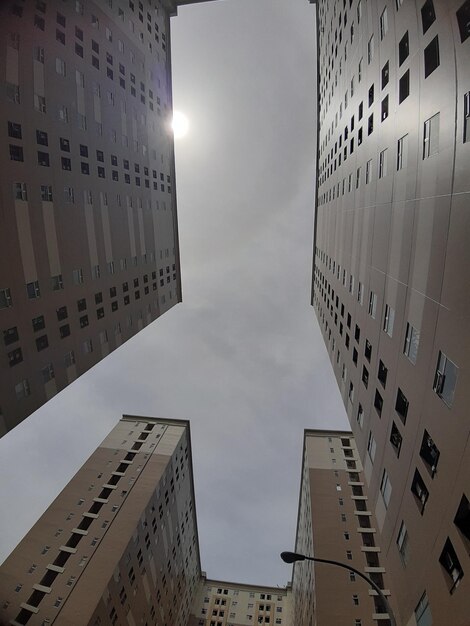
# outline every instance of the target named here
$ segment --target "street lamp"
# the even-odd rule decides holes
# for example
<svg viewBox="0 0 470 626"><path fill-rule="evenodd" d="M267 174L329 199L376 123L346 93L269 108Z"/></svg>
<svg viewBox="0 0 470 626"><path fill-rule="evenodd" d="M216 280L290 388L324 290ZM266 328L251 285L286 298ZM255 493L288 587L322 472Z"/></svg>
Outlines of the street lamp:
<svg viewBox="0 0 470 626"><path fill-rule="evenodd" d="M285 563L291 564L297 561L301 561L306 560L334 565L352 571L366 581L378 594L382 600L389 615L391 626L396 626L396 621L393 612L387 599L380 588L372 580L356 569L346 564L331 560L312 557L297 553L291 552L282 552L280 556Z"/></svg>

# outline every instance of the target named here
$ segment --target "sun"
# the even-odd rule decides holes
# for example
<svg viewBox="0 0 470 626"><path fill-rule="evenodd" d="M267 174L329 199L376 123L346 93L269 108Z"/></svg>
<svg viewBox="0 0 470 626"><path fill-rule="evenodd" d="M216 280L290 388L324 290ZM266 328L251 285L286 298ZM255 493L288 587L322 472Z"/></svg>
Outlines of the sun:
<svg viewBox="0 0 470 626"><path fill-rule="evenodd" d="M187 117L182 113L178 111L173 111L172 128L175 139L179 139L183 137L188 133L189 127L189 121Z"/></svg>

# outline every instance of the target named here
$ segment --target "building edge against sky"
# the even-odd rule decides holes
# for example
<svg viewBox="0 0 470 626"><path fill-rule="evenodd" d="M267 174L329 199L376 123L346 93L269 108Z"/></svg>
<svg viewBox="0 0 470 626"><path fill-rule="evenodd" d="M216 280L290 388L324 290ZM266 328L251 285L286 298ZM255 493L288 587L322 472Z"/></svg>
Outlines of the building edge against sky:
<svg viewBox="0 0 470 626"><path fill-rule="evenodd" d="M319 104L318 177L312 286L312 300L361 457L394 604L403 625L449 624L463 626L468 623L470 521L469 372L470 253L469 184L470 146L470 1L457 0L340 0L314 3L318 14Z"/></svg>
<svg viewBox="0 0 470 626"><path fill-rule="evenodd" d="M150 0L140 3L50 1L46 2L4 3L0 7L2 39L0 62L5 80L0 116L6 139L0 159L3 173L1 185L0 244L4 261L0 265L0 437L67 385L182 299L177 215L174 145L170 126L172 111L170 16L177 14L178 5L204 1Z"/></svg>

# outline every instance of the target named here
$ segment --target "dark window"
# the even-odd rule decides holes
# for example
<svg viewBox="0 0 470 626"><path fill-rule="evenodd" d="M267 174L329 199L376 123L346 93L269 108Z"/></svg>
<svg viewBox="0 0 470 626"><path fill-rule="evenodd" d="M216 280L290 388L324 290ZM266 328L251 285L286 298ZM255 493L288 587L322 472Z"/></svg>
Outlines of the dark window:
<svg viewBox="0 0 470 626"><path fill-rule="evenodd" d="M124 295L124 304L127 305L130 303L130 298L127 294L125 297Z"/></svg>
<svg viewBox="0 0 470 626"><path fill-rule="evenodd" d="M113 301L111 304L111 308L113 312L118 310L118 303L117 301ZM128 296L125 297L129 298ZM126 298L123 299L126 300ZM126 302L125 303L126 305Z"/></svg>
<svg viewBox="0 0 470 626"><path fill-rule="evenodd" d="M106 52L106 59L107 63L113 65L113 59L112 55L108 52Z"/></svg>
<svg viewBox="0 0 470 626"><path fill-rule="evenodd" d="M39 130L36 130L36 137L37 143L41 145L48 146L48 136L47 132Z"/></svg>
<svg viewBox="0 0 470 626"><path fill-rule="evenodd" d="M50 154L41 151L37 151L38 164L42 166L48 167L50 166L49 155Z"/></svg>
<svg viewBox="0 0 470 626"><path fill-rule="evenodd" d="M371 114L368 119L368 135L371 135L374 129L373 114Z"/></svg>
<svg viewBox="0 0 470 626"><path fill-rule="evenodd" d="M63 151L70 152L70 142L68 139L60 137L60 149Z"/></svg>
<svg viewBox="0 0 470 626"><path fill-rule="evenodd" d="M459 507L456 515L454 519L454 523L468 540L470 540L470 506L469 501L464 494L461 499Z"/></svg>
<svg viewBox="0 0 470 626"><path fill-rule="evenodd" d="M111 155L111 164L114 166L118 166L118 162L117 157L116 155Z"/></svg>
<svg viewBox="0 0 470 626"><path fill-rule="evenodd" d="M61 26L65 28L66 24L66 18L61 13L57 12L56 19L57 23Z"/></svg>
<svg viewBox="0 0 470 626"><path fill-rule="evenodd" d="M36 339L36 343L37 351L40 351L48 347L48 339L47 335L42 335Z"/></svg>
<svg viewBox="0 0 470 626"><path fill-rule="evenodd" d="M424 510L429 494L426 486L418 470L415 470L415 472L411 488L412 493L416 496L420 510L421 514L423 514Z"/></svg>
<svg viewBox="0 0 470 626"><path fill-rule="evenodd" d="M374 406L379 416L380 418L382 414L383 404L383 399L381 395L378 390L376 390L375 395L374 402Z"/></svg>
<svg viewBox="0 0 470 626"><path fill-rule="evenodd" d="M360 329L358 325L356 325L355 328L355 341L358 342L359 342L360 338Z"/></svg>
<svg viewBox="0 0 470 626"><path fill-rule="evenodd" d="M89 323L88 315L85 315L79 318L80 326L82 328L86 327L90 324Z"/></svg>
<svg viewBox="0 0 470 626"><path fill-rule="evenodd" d="M382 90L388 84L389 80L389 62L387 61L383 67L382 69L381 76L381 84Z"/></svg>
<svg viewBox="0 0 470 626"><path fill-rule="evenodd" d="M463 142L467 142L470 141L470 92L467 92L464 96L464 109L463 132ZM470 15L469 18L470 21Z"/></svg>
<svg viewBox="0 0 470 626"><path fill-rule="evenodd" d="M33 331L36 332L45 328L45 319L42 315L32 319L32 323Z"/></svg>
<svg viewBox="0 0 470 626"><path fill-rule="evenodd" d="M425 49L424 52L425 78L427 78L438 67L440 63L439 52L439 47L438 36L436 36Z"/></svg>
<svg viewBox="0 0 470 626"><path fill-rule="evenodd" d="M138 287L139 285L139 280L140 279L136 278L134 280L134 288Z"/></svg>
<svg viewBox="0 0 470 626"><path fill-rule="evenodd" d="M97 169L98 177L101 178L105 178L105 168L100 166L99 165Z"/></svg>
<svg viewBox="0 0 470 626"><path fill-rule="evenodd" d="M123 165L124 169L129 170L129 161L125 159L123 159Z"/></svg>
<svg viewBox="0 0 470 626"><path fill-rule="evenodd" d="M368 101L369 107L373 104L374 100L374 85L373 83L369 89L368 96Z"/></svg>
<svg viewBox="0 0 470 626"><path fill-rule="evenodd" d="M402 442L402 437L398 428L395 423L394 421L392 424L392 428L390 437L390 441L392 445L397 456L398 458L400 453Z"/></svg>
<svg viewBox="0 0 470 626"><path fill-rule="evenodd" d="M384 388L385 388L387 379L388 369L380 359L379 363L378 376L378 380L380 381Z"/></svg>
<svg viewBox="0 0 470 626"><path fill-rule="evenodd" d="M398 388L395 409L399 415L404 423L406 423L407 414L408 410L409 402L400 388Z"/></svg>
<svg viewBox="0 0 470 626"><path fill-rule="evenodd" d="M440 350L435 375L433 386L433 389L440 398L444 401L447 406L452 406L456 385L458 373L458 367Z"/></svg>
<svg viewBox="0 0 470 626"><path fill-rule="evenodd" d="M447 538L440 556L439 559L440 564L442 565L448 576L449 590L451 594L454 591L464 574L463 570L458 559L457 555L449 538Z"/></svg>
<svg viewBox="0 0 470 626"><path fill-rule="evenodd" d="M119 180L118 171L116 170L112 170L112 179L113 181L117 181Z"/></svg>
<svg viewBox="0 0 470 626"><path fill-rule="evenodd" d="M123 292L127 292L129 288L127 282L125 282L122 284L122 288Z"/></svg>
<svg viewBox="0 0 470 626"><path fill-rule="evenodd" d="M92 64L95 68L99 69L99 59L97 57L93 56L92 57Z"/></svg>
<svg viewBox="0 0 470 626"><path fill-rule="evenodd" d="M13 138L22 139L22 129L21 124L16 123L8 121L8 135ZM39 132L41 131L37 131L37 133Z"/></svg>
<svg viewBox="0 0 470 626"><path fill-rule="evenodd" d="M433 477L436 471L440 453L437 447L428 433L425 429L420 450L420 455L423 459L427 465L432 477Z"/></svg>
<svg viewBox="0 0 470 626"><path fill-rule="evenodd" d="M363 367L362 376L362 380L366 388L368 387L369 375L367 368L364 365Z"/></svg>
<svg viewBox="0 0 470 626"><path fill-rule="evenodd" d="M87 306L86 299L84 298L77 300L77 308L79 312L86 310Z"/></svg>
<svg viewBox="0 0 470 626"><path fill-rule="evenodd" d="M84 53L83 47L80 44L76 43L75 44L75 53L83 59Z"/></svg>
<svg viewBox="0 0 470 626"><path fill-rule="evenodd" d="M355 347L353 350L353 362L356 366L357 365L358 357L358 353Z"/></svg>
<svg viewBox="0 0 470 626"><path fill-rule="evenodd" d="M89 175L89 164L84 162L81 162L81 173L84 174Z"/></svg>
<svg viewBox="0 0 470 626"><path fill-rule="evenodd" d="M34 18L34 25L41 30L44 31L45 27L45 19L37 15L35 15Z"/></svg>
<svg viewBox="0 0 470 626"><path fill-rule="evenodd" d="M57 318L60 322L68 317L67 307L65 306L63 306L57 309L56 310Z"/></svg>
<svg viewBox="0 0 470 626"><path fill-rule="evenodd" d="M409 95L410 91L410 72L408 69L404 74L399 81L399 103L403 102Z"/></svg>
<svg viewBox="0 0 470 626"><path fill-rule="evenodd" d="M83 32L79 27L75 26L75 35L79 40L83 41Z"/></svg>
<svg viewBox="0 0 470 626"><path fill-rule="evenodd" d="M399 66L401 66L409 55L409 37L408 30L403 36L399 43Z"/></svg>
<svg viewBox="0 0 470 626"><path fill-rule="evenodd" d="M23 162L24 160L23 152L23 148L20 146L18 146L10 144L9 146L10 158L11 160Z"/></svg>
<svg viewBox="0 0 470 626"><path fill-rule="evenodd" d="M382 100L381 107L381 118L383 122L388 116L389 114L389 97L388 95Z"/></svg>
<svg viewBox="0 0 470 626"><path fill-rule="evenodd" d="M17 327L13 327L3 331L3 335L4 343L5 345L9 345L19 340L19 337Z"/></svg>
<svg viewBox="0 0 470 626"><path fill-rule="evenodd" d="M457 11L456 13L460 34L462 44L466 39L470 37L470 0L466 0Z"/></svg>
<svg viewBox="0 0 470 626"><path fill-rule="evenodd" d="M65 325L59 327L60 337L63 338L64 338L70 335L70 328L69 324L65 324Z"/></svg>
<svg viewBox="0 0 470 626"><path fill-rule="evenodd" d="M7 354L9 362L9 366L12 367L22 362L23 360L22 352L21 348L14 349L16 350L11 351Z"/></svg>
<svg viewBox="0 0 470 626"><path fill-rule="evenodd" d="M80 144L80 156L87 158L88 158L88 148L86 145Z"/></svg>
<svg viewBox="0 0 470 626"><path fill-rule="evenodd" d="M96 310L97 319L100 319L104 317L105 316L104 309L105 308L101 307Z"/></svg>
<svg viewBox="0 0 470 626"><path fill-rule="evenodd" d="M110 298L112 298L116 297L117 293L116 287L111 287L110 290Z"/></svg>
<svg viewBox="0 0 470 626"><path fill-rule="evenodd" d="M364 354L367 360L370 362L371 358L372 346L368 340L366 339L365 345Z"/></svg>
<svg viewBox="0 0 470 626"><path fill-rule="evenodd" d="M60 42L61 42L64 46L66 42L65 38L65 35L60 29L56 29L56 40Z"/></svg>
<svg viewBox="0 0 470 626"><path fill-rule="evenodd" d="M363 116L363 102L362 102L359 104L358 115L359 120L361 120Z"/></svg>
<svg viewBox="0 0 470 626"><path fill-rule="evenodd" d="M422 26L423 30L424 35L434 22L435 22L436 18L435 12L433 4L433 0L427 0L424 4L421 9Z"/></svg>
<svg viewBox="0 0 470 626"><path fill-rule="evenodd" d="M67 171L71 171L71 160L70 158L62 157L61 160L62 169Z"/></svg>
<svg viewBox="0 0 470 626"><path fill-rule="evenodd" d="M108 67L107 68L107 77L111 79L113 79L113 70Z"/></svg>
<svg viewBox="0 0 470 626"><path fill-rule="evenodd" d="M99 53L99 44L94 40L92 40L92 50L97 53Z"/></svg>
<svg viewBox="0 0 470 626"><path fill-rule="evenodd" d="M102 292L99 292L95 294L95 302L96 304L100 304L103 301Z"/></svg>

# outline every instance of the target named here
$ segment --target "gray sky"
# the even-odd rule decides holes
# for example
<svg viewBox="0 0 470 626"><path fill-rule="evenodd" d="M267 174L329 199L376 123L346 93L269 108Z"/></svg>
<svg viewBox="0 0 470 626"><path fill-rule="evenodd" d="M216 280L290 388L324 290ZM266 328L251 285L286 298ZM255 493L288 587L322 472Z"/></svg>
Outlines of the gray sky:
<svg viewBox="0 0 470 626"><path fill-rule="evenodd" d="M286 584L291 570L279 560L279 552L294 545L304 428L349 428L310 301L314 184L315 126L315 93L314 8L305 0L220 0L182 8L172 24L174 106L190 118L190 134L177 143L177 187L183 287L183 301L66 389L0 441L0 562L4 559L124 413L191 419L197 509L202 565L209 577L258 584Z"/></svg>

